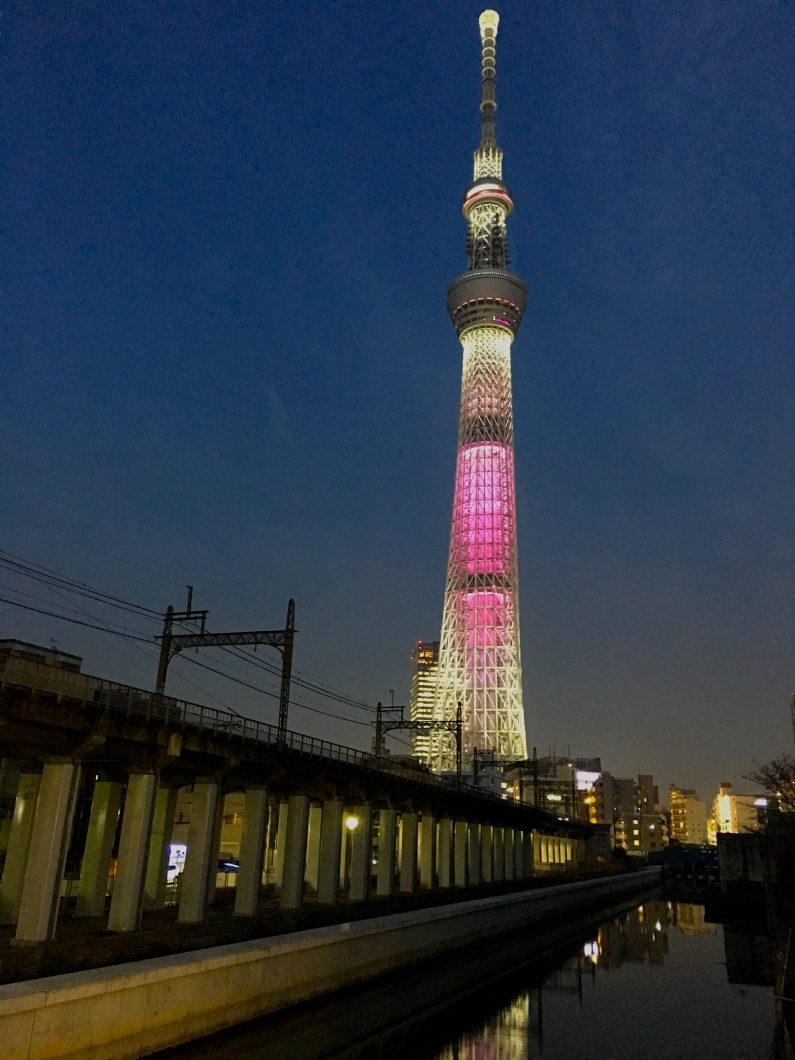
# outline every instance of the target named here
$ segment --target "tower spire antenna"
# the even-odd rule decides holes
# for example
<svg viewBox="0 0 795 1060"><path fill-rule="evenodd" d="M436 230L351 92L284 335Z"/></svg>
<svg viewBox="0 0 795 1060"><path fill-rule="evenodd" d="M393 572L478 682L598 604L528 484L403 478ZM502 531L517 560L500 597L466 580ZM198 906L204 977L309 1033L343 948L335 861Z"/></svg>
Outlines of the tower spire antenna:
<svg viewBox="0 0 795 1060"><path fill-rule="evenodd" d="M482 73L480 110L481 114L481 148L496 146L495 132L496 100L496 40L499 22L499 15L495 10L487 9L480 14L479 22L481 41Z"/></svg>

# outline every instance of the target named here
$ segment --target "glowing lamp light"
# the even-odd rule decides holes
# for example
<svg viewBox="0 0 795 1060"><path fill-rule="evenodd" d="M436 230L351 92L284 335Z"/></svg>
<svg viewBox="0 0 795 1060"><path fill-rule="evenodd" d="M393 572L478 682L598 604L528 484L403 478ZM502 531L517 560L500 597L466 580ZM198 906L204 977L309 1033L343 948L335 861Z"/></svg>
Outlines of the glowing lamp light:
<svg viewBox="0 0 795 1060"><path fill-rule="evenodd" d="M345 819L345 826L350 832L355 831L358 827L360 822L358 817L354 815L348 815Z"/></svg>

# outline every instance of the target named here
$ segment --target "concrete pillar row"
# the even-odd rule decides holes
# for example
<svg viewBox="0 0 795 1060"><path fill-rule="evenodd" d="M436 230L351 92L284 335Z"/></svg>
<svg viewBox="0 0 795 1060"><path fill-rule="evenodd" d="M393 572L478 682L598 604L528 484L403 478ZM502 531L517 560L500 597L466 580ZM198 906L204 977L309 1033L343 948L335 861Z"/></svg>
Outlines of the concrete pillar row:
<svg viewBox="0 0 795 1060"><path fill-rule="evenodd" d="M250 786L245 790L244 801L244 815L240 846L239 865L236 884L234 916L253 916L257 911L261 888L266 841L266 834L269 811L269 792L264 786Z"/></svg>
<svg viewBox="0 0 795 1060"><path fill-rule="evenodd" d="M363 803L354 807L352 816L358 820L358 825L351 831L351 856L349 898L353 901L364 901L368 898L371 872L372 850L372 821L371 806Z"/></svg>
<svg viewBox="0 0 795 1060"><path fill-rule="evenodd" d="M80 875L76 905L76 916L104 916L111 856L117 827L121 801L122 786L121 782L95 781Z"/></svg>
<svg viewBox="0 0 795 1060"><path fill-rule="evenodd" d="M453 884L454 875L453 870L453 821L448 818L444 818L438 822L436 839L437 857L437 866L436 864L438 887L443 888L450 888Z"/></svg>
<svg viewBox="0 0 795 1060"><path fill-rule="evenodd" d="M419 880L421 889L433 889L435 884L436 823L434 817L429 813L423 813L419 825Z"/></svg>
<svg viewBox="0 0 795 1060"><path fill-rule="evenodd" d="M393 895L395 888L396 845L397 833L397 811L390 809L379 811L378 859L377 864L377 895L382 896L388 896Z"/></svg>
<svg viewBox="0 0 795 1060"><path fill-rule="evenodd" d="M323 802L321 821L318 875L318 903L329 905L337 904L339 897L339 879L340 853L342 845L342 825L343 805L341 800L334 799Z"/></svg>
<svg viewBox="0 0 795 1060"><path fill-rule="evenodd" d="M157 791L144 886L144 910L162 909L165 905L167 878L171 844L178 792L177 788L161 788Z"/></svg>
<svg viewBox="0 0 795 1060"><path fill-rule="evenodd" d="M205 916L208 892L208 879L210 867L217 869L217 851L214 847L215 825L220 797L220 784L215 779L205 779L195 782L192 800L185 866L182 876L182 889L178 915L178 922L201 922Z"/></svg>
<svg viewBox="0 0 795 1060"><path fill-rule="evenodd" d="M482 826L478 823L473 823L468 825L468 874L470 885L477 885L481 883L483 878L482 871L482 850L481 846L482 834Z"/></svg>
<svg viewBox="0 0 795 1060"><path fill-rule="evenodd" d="M0 924L15 924L18 916L23 887L41 780L41 773L22 773L19 778L6 855L4 870L0 887Z"/></svg>
<svg viewBox="0 0 795 1060"><path fill-rule="evenodd" d="M494 866L493 853L494 829L492 825L483 824L481 827L481 878L483 883L491 883L494 879Z"/></svg>
<svg viewBox="0 0 795 1060"><path fill-rule="evenodd" d="M71 832L79 782L80 768L75 762L47 763L42 772L19 907L14 944L44 941L54 936L57 919L60 889Z"/></svg>
<svg viewBox="0 0 795 1060"><path fill-rule="evenodd" d="M144 885L158 782L158 776L155 772L132 773L128 779L122 821L117 867L108 920L108 930L122 932L136 931L140 926L143 903Z"/></svg>
<svg viewBox="0 0 795 1060"><path fill-rule="evenodd" d="M505 846L504 835L505 829L501 826L495 826L492 831L493 856L492 861L493 867L492 871L493 875L492 877L495 882L501 882L505 877Z"/></svg>
<svg viewBox="0 0 795 1060"><path fill-rule="evenodd" d="M402 813L400 820L399 837L400 849L399 872L399 890L403 893L413 893L416 889L417 861L417 837L418 819L416 813Z"/></svg>
<svg viewBox="0 0 795 1060"><path fill-rule="evenodd" d="M280 904L282 909L300 909L303 904L303 896L306 855L309 808L310 803L308 795L290 795L288 802L287 822Z"/></svg>
<svg viewBox="0 0 795 1060"><path fill-rule="evenodd" d="M469 824L463 820L455 820L454 825L453 845L454 849L454 886L459 887L467 887L469 880L468 847L468 838Z"/></svg>

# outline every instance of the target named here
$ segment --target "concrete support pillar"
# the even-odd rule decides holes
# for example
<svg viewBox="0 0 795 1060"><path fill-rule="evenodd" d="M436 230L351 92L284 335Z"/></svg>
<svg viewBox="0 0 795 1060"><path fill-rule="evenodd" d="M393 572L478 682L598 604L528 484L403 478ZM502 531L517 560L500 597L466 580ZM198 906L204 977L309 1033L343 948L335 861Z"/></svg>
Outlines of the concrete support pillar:
<svg viewBox="0 0 795 1060"><path fill-rule="evenodd" d="M469 885L479 885L482 881L482 851L481 847L482 829L480 824L468 824L468 851L469 855L468 864Z"/></svg>
<svg viewBox="0 0 795 1060"><path fill-rule="evenodd" d="M416 888L417 860L417 815L413 813L402 813L400 820L400 855L399 878L399 890L403 893L413 893Z"/></svg>
<svg viewBox="0 0 795 1060"><path fill-rule="evenodd" d="M122 788L120 782L96 781L94 788L81 868L76 906L76 916L104 916L111 855L118 822Z"/></svg>
<svg viewBox="0 0 795 1060"><path fill-rule="evenodd" d="M535 834L530 830L523 832L522 841L522 877L527 879L533 876L534 872L534 852Z"/></svg>
<svg viewBox="0 0 795 1060"><path fill-rule="evenodd" d="M179 922L201 922L205 916L210 866L217 869L217 850L214 846L215 825L220 797L220 784L214 780L199 780L194 785L185 866L182 876L182 890L178 916Z"/></svg>
<svg viewBox="0 0 795 1060"><path fill-rule="evenodd" d="M482 882L487 883L492 882L494 878L493 871L493 835L494 831L493 826L485 824L481 826L481 876Z"/></svg>
<svg viewBox="0 0 795 1060"><path fill-rule="evenodd" d="M161 788L157 791L144 887L144 910L162 909L165 904L170 849L178 792L177 788Z"/></svg>
<svg viewBox="0 0 795 1060"><path fill-rule="evenodd" d="M498 882L504 881L505 876L505 854L504 829L501 825L493 828L492 836L493 854L492 860L493 868L493 881Z"/></svg>
<svg viewBox="0 0 795 1060"><path fill-rule="evenodd" d="M548 838L546 834L541 834L540 839L540 863L545 866L549 863Z"/></svg>
<svg viewBox="0 0 795 1060"><path fill-rule="evenodd" d="M71 832L79 780L79 766L72 762L46 764L42 773L19 906L16 931L13 943L20 944L43 941L54 936L57 917L61 883Z"/></svg>
<svg viewBox="0 0 795 1060"><path fill-rule="evenodd" d="M342 842L342 826L343 804L339 799L325 801L322 808L317 899L320 904L336 905L339 898L339 875L340 853Z"/></svg>
<svg viewBox="0 0 795 1060"><path fill-rule="evenodd" d="M358 825L351 833L351 856L349 898L353 901L364 901L368 898L371 872L372 846L372 831L371 808L368 804L361 804L353 808L353 814L358 820Z"/></svg>
<svg viewBox="0 0 795 1060"><path fill-rule="evenodd" d="M119 932L136 931L140 925L143 902L144 884L158 781L157 773L132 773L128 780L122 822L117 867L108 920L108 930Z"/></svg>
<svg viewBox="0 0 795 1060"><path fill-rule="evenodd" d="M437 828L437 880L439 888L450 888L453 884L453 821L447 818L439 821Z"/></svg>
<svg viewBox="0 0 795 1060"><path fill-rule="evenodd" d="M435 856L436 822L433 816L429 813L422 813L419 825L419 880L421 889L433 889L434 885Z"/></svg>
<svg viewBox="0 0 795 1060"><path fill-rule="evenodd" d="M522 830L518 828L514 830L513 859L513 869L514 873L513 878L517 880L521 880L525 878L524 858L524 834Z"/></svg>
<svg viewBox="0 0 795 1060"><path fill-rule="evenodd" d="M347 826L348 818L353 815L343 806L343 823L339 863L339 885L340 891L347 891L349 880L350 844L350 830Z"/></svg>
<svg viewBox="0 0 795 1060"><path fill-rule="evenodd" d="M239 867L236 884L234 916L252 916L256 914L261 890L262 877L269 806L269 797L267 789L262 786L250 786L245 789L244 816L239 855Z"/></svg>
<svg viewBox="0 0 795 1060"><path fill-rule="evenodd" d="M218 873L218 867L225 806L225 795L219 790L219 796L216 804L212 827L212 856L209 861L208 865L207 888L205 906L209 906L215 901Z"/></svg>
<svg viewBox="0 0 795 1060"><path fill-rule="evenodd" d="M542 861L541 848L541 837L540 833L534 832L532 835L532 840L533 872L537 872L537 867L541 865Z"/></svg>
<svg viewBox="0 0 795 1060"><path fill-rule="evenodd" d="M41 779L41 773L22 773L19 778L6 855L4 870L0 887L0 924L14 924L17 920L22 892Z"/></svg>
<svg viewBox="0 0 795 1060"><path fill-rule="evenodd" d="M274 856L274 881L276 888L280 889L282 885L287 837L287 827L289 812L289 804L287 800L279 800L278 808Z"/></svg>
<svg viewBox="0 0 795 1060"><path fill-rule="evenodd" d="M282 884L280 895L280 906L284 909L300 909L303 904L303 896L309 809L309 797L304 795L293 795L289 798Z"/></svg>
<svg viewBox="0 0 795 1060"><path fill-rule="evenodd" d="M468 831L469 827L466 821L456 820L454 824L454 836L453 840L454 852L454 886L459 887L467 887L469 880L468 867Z"/></svg>
<svg viewBox="0 0 795 1060"><path fill-rule="evenodd" d="M504 854L504 868L503 875L505 880L511 881L515 879L514 848L514 828L504 828L503 832Z"/></svg>
<svg viewBox="0 0 795 1060"><path fill-rule="evenodd" d="M395 889L396 844L397 832L397 811L389 809L379 811L379 820L378 850L377 873L377 884L376 893L380 896L389 896L393 894Z"/></svg>
<svg viewBox="0 0 795 1060"><path fill-rule="evenodd" d="M320 839L322 816L322 804L312 804L309 809L305 881L309 888L316 894L318 889L320 854Z"/></svg>

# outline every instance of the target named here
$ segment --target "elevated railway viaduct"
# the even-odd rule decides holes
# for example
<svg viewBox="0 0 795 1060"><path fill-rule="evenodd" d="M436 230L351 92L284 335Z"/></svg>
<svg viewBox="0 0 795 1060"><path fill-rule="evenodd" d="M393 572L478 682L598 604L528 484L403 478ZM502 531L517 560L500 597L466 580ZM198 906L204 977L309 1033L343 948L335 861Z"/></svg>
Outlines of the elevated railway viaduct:
<svg viewBox="0 0 795 1060"><path fill-rule="evenodd" d="M179 897L178 921L201 923L214 896L225 797L235 792L243 803L234 911L237 916L254 916L268 864L281 908L299 910L308 892L321 904L336 905L343 895L358 901L421 889L461 888L484 882L522 879L581 861L590 827L582 821L562 820L552 814L354 749L274 727L230 713L77 673L47 673L45 668L7 661L0 678L0 756L18 777L0 892L0 923L14 924L16 944L42 942L55 936L68 850L79 865L76 915L107 916L107 929L120 933L138 930L143 910L163 907L178 794L192 792L186 856ZM115 865L111 899L107 902L110 866Z"/></svg>

